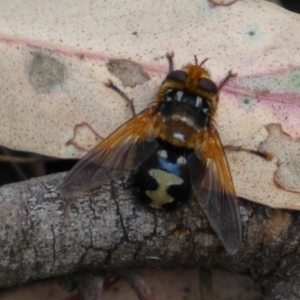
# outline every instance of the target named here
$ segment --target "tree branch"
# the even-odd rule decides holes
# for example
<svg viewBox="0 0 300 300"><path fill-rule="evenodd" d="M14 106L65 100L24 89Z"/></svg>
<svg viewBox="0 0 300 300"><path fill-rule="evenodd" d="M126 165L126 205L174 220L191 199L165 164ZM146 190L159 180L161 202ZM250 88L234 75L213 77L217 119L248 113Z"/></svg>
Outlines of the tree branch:
<svg viewBox="0 0 300 300"><path fill-rule="evenodd" d="M58 189L65 174L56 174L0 187L0 216L1 220L0 243L0 288L7 287L43 278L67 276L80 272L98 273L112 275L121 270L142 267L188 267L221 268L232 271L249 274L263 289L267 300L279 295L300 295L300 289L297 281L300 271L298 250L299 240L299 213L294 211L274 210L240 199L244 230L242 247L235 256L227 254L194 198L171 212L159 211L143 206L135 199L134 192L128 181L118 180L106 185L91 195L67 201L61 198Z"/></svg>

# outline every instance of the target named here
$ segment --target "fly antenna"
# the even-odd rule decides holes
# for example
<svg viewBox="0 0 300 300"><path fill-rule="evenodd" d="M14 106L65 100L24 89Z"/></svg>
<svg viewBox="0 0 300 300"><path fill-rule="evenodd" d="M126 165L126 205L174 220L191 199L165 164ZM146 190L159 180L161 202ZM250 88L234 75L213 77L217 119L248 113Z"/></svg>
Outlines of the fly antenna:
<svg viewBox="0 0 300 300"><path fill-rule="evenodd" d="M194 55L194 57L195 65L198 66L198 60L197 55Z"/></svg>
<svg viewBox="0 0 300 300"><path fill-rule="evenodd" d="M210 58L206 58L200 63L199 67L200 67ZM198 65L197 62L196 65Z"/></svg>

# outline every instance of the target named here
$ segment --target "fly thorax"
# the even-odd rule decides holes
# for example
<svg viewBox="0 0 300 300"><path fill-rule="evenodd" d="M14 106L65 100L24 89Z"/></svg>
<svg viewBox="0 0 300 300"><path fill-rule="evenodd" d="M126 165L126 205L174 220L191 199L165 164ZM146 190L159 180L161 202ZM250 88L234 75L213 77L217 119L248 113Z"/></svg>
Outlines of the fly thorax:
<svg viewBox="0 0 300 300"><path fill-rule="evenodd" d="M164 123L175 123L184 124L198 131L207 126L209 122L210 114L210 102L199 95L191 93L185 91L169 89L165 93L163 100L160 107L160 112L162 119Z"/></svg>

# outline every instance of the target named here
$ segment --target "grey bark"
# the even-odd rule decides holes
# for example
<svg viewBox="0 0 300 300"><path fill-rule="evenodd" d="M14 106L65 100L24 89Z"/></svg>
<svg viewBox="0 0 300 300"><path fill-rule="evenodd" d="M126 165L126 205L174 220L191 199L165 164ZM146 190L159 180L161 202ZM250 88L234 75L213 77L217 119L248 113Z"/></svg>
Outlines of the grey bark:
<svg viewBox="0 0 300 300"><path fill-rule="evenodd" d="M233 256L227 254L199 207L196 201L192 199L171 212L159 211L143 206L136 200L132 187L122 180L106 185L91 195L70 200L61 199L58 189L65 174L57 174L0 187L0 287L7 287L43 278L67 276L80 272L111 274L120 270L143 267L188 267L219 268L241 273L247 273L257 282L257 286L263 290L265 299L300 299L299 277L300 273L299 254L299 212L270 209L241 199L240 204L243 217L243 243L237 254Z"/></svg>

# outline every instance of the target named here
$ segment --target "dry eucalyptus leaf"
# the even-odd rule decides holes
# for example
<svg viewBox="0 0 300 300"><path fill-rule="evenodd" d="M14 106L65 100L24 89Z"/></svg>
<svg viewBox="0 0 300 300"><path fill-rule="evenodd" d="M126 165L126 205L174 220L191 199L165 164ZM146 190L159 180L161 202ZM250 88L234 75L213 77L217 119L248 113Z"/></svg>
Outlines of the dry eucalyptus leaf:
<svg viewBox="0 0 300 300"><path fill-rule="evenodd" d="M140 1L118 2L117 8L114 2L96 1L78 1L50 2L12 0L1 4L0 17L1 38L0 42L1 88L0 143L7 147L61 157L79 157L132 116L124 100L102 84L110 78L134 100L136 111L140 111L152 102L159 85L168 71L165 55L168 51L175 51L175 67L179 68L188 63L193 63L193 54L197 55L199 59L209 58L206 65L215 81L220 82L230 69L239 74L237 78L229 82L222 91L216 121L223 143L269 151L275 156L270 163L250 154L239 152L227 153L238 196L275 207L286 207L300 209L299 178L299 166L300 110L299 106L300 74L300 40L295 37L300 28L300 17L273 4L260 0L226 1L198 0L187 3L177 0L163 3L155 0L150 2Z"/></svg>

